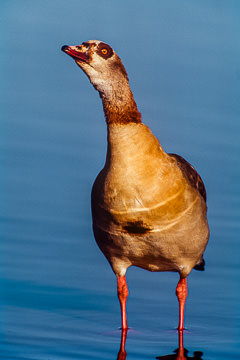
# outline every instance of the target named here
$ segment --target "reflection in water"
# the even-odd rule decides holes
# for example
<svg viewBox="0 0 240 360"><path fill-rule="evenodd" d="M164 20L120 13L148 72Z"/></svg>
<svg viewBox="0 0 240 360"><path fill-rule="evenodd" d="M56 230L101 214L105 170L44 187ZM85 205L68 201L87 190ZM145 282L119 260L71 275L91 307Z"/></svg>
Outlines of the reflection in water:
<svg viewBox="0 0 240 360"><path fill-rule="evenodd" d="M188 350L184 348L183 333L183 331L178 331L178 349L174 350L175 354L164 355L156 357L156 359L163 360L202 360L202 356L204 354L200 351L195 351L193 355L194 356L188 356ZM123 330L122 329L120 348L118 353L117 360L126 360L127 358L127 353L125 348L127 336L127 329Z"/></svg>
<svg viewBox="0 0 240 360"><path fill-rule="evenodd" d="M184 348L183 333L183 331L178 331L178 349L175 350L175 354L164 355L162 356L158 356L157 359L162 360L202 360L202 356L204 354L200 351L195 351L193 356L188 356L188 350Z"/></svg>
<svg viewBox="0 0 240 360"><path fill-rule="evenodd" d="M121 339L120 348L118 353L117 360L125 360L127 355L125 348L125 347L127 336L128 329L123 329L121 335Z"/></svg>

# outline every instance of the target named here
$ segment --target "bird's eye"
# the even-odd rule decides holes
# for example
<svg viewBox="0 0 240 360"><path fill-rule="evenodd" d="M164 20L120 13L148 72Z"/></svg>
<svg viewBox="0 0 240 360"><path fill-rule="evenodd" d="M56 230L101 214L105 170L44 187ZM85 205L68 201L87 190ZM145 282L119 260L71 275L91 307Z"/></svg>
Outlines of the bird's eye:
<svg viewBox="0 0 240 360"><path fill-rule="evenodd" d="M103 55L106 55L108 52L106 48L103 48L101 51Z"/></svg>
<svg viewBox="0 0 240 360"><path fill-rule="evenodd" d="M102 43L102 42L98 44L96 51L98 55L99 55L106 60L110 58L113 54L113 52L112 48L108 45L104 43Z"/></svg>

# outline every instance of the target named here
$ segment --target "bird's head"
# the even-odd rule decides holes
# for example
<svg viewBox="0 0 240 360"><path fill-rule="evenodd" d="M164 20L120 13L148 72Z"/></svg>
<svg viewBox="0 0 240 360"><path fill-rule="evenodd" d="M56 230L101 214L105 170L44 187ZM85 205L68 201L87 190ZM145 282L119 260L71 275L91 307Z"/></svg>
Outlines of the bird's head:
<svg viewBox="0 0 240 360"><path fill-rule="evenodd" d="M96 40L89 40L91 41L84 42L80 45L72 46L64 45L61 50L63 51L74 59L77 64L86 74L89 78L94 87L99 91L101 95L106 95L117 87L121 84L128 83L128 78L127 73L119 57L116 53L110 46L103 42Z"/></svg>

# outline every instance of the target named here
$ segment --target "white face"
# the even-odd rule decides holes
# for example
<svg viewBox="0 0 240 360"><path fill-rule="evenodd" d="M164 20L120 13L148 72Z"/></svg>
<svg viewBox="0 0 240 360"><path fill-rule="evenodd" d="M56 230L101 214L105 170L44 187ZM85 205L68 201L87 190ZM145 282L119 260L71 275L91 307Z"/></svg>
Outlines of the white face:
<svg viewBox="0 0 240 360"><path fill-rule="evenodd" d="M128 81L126 71L119 57L110 46L100 41L96 40L91 40L78 46L63 46L62 50L71 56L86 74L89 78L94 87L101 93L106 94L113 90L114 86L115 88L119 82L124 82Z"/></svg>

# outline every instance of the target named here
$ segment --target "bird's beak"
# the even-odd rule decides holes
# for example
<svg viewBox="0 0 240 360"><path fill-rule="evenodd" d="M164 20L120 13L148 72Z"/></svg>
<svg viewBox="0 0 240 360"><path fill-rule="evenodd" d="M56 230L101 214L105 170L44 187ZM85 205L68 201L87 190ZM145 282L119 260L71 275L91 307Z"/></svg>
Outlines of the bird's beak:
<svg viewBox="0 0 240 360"><path fill-rule="evenodd" d="M61 50L73 58L75 61L79 62L87 62L89 59L89 57L87 53L88 48L84 45L74 46L63 45L65 46L62 46Z"/></svg>

